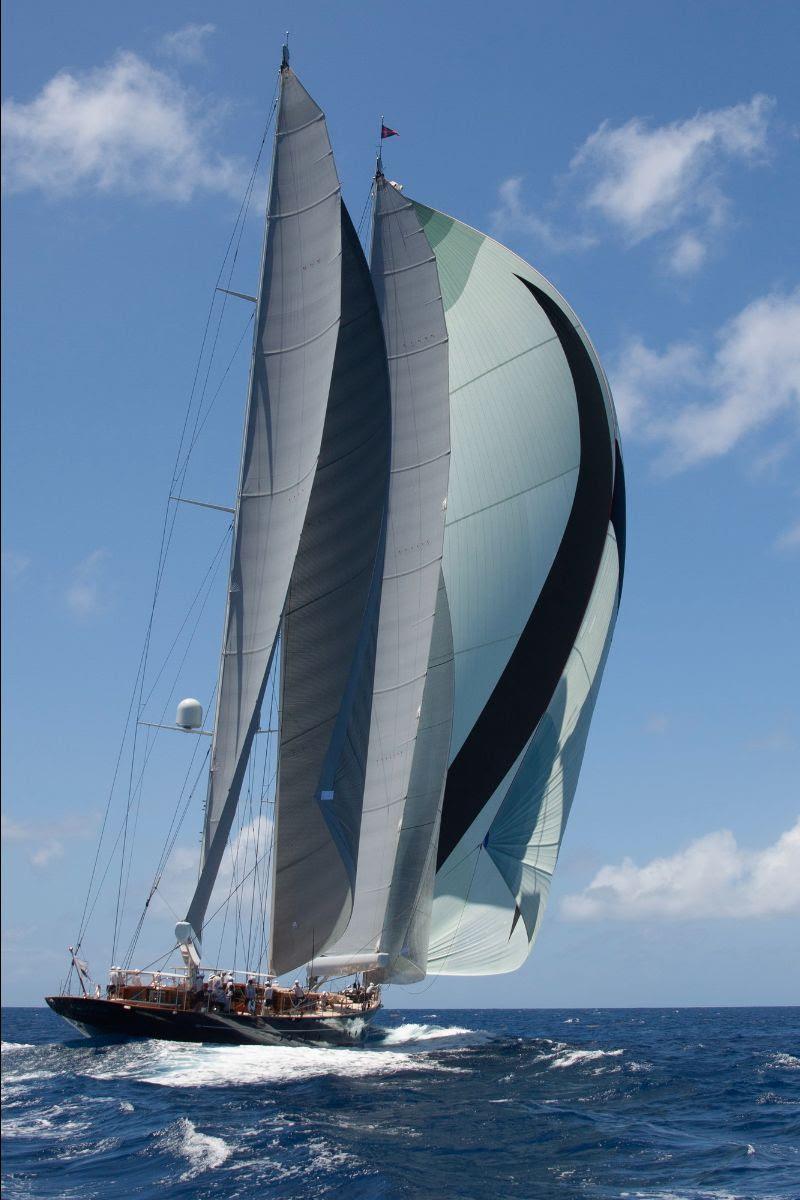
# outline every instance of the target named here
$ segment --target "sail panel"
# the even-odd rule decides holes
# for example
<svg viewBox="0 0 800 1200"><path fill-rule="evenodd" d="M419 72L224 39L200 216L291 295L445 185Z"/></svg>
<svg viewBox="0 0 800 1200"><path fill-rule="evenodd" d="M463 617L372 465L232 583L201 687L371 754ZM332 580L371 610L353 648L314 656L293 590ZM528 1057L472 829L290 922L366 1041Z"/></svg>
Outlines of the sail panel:
<svg viewBox="0 0 800 1200"><path fill-rule="evenodd" d="M371 271L383 323L389 367L392 411L392 464L371 724L354 909L347 931L331 951L338 956L361 952L390 953L385 978L393 978L393 960L402 953L416 908L427 903L424 893L427 866L435 840L450 739L450 683L449 614L445 602L438 600L450 453L447 372L447 334L434 255L410 202L381 176L377 178ZM424 974L424 946L415 965L406 964L400 969ZM431 651L436 621L441 626L436 648Z"/></svg>
<svg viewBox="0 0 800 1200"><path fill-rule="evenodd" d="M282 72L249 397L247 409L221 669L203 839L201 875L186 918L198 935L232 824L272 659L281 615L305 518L321 441L338 333L341 291L341 237L339 183L322 111L287 67Z"/></svg>
<svg viewBox="0 0 800 1200"><path fill-rule="evenodd" d="M381 322L364 254L345 208L342 204L342 284L341 321L319 460L285 607L282 636L281 728L273 852L275 868L270 963L276 974L291 970L318 954L341 932L350 914L356 870L373 679L390 451L389 385Z"/></svg>
<svg viewBox="0 0 800 1200"><path fill-rule="evenodd" d="M439 843L428 969L469 974L511 969L527 955L540 920L563 827L553 830L552 775L565 775L559 811L567 819L595 696L575 684L573 660L602 580L615 612L619 571L608 593L607 542L614 493L617 513L610 536L624 517L624 491L614 488L619 436L607 381L587 334L556 289L520 257L487 237L430 208L414 206L437 258L450 342L452 459L443 566L451 612L455 661L454 728ZM599 621L605 654L614 617L610 609Z"/></svg>
<svg viewBox="0 0 800 1200"><path fill-rule="evenodd" d="M576 643L547 710L528 743L496 791L437 874L428 970L438 974L491 974L515 970L527 958L538 931L576 788L593 710L616 619L620 562L613 526L609 526L597 579Z"/></svg>

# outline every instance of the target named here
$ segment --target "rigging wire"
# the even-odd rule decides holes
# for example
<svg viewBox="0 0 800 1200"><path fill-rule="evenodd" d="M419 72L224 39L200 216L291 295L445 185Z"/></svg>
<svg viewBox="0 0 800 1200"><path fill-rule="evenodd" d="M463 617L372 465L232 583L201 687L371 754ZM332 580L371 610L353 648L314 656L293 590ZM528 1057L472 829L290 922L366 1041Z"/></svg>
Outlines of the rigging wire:
<svg viewBox="0 0 800 1200"><path fill-rule="evenodd" d="M173 694L184 661L196 633L200 618L210 596L214 581L230 531L230 528L224 536L208 569L189 607L187 619L201 595L204 586L208 583L208 589L204 598L175 678L171 687L169 695ZM85 929L91 919L122 835L122 829L120 829L106 864L105 870L98 884L96 892L83 927ZM145 771L155 744L154 740L149 744L146 756L137 783L137 792L141 788ZM169 697L160 714L160 720L163 721L169 704Z"/></svg>
<svg viewBox="0 0 800 1200"><path fill-rule="evenodd" d="M171 500L167 500L162 528L153 598L147 625L144 644L140 655L133 687L106 804L79 925L78 936L75 940L76 949L79 949L91 914L87 915L109 819L112 802L124 753L138 692L140 703L143 689L156 604L163 575L166 556L174 527L174 514L171 524L169 520ZM278 90L276 86L267 120L252 172L226 248L208 310L199 353L187 403L169 491L170 497L174 493L176 480L181 476L181 459L194 401L217 295L217 288L222 278L238 229L238 238L234 261L237 256L256 176L266 140L277 106ZM120 875L121 880L127 839L127 824L130 807L130 798L129 794L125 818L121 832L123 839L123 851L121 856ZM184 479L188 460L199 432L197 426L202 399L201 395L193 436L182 470ZM114 945L116 949L120 914L118 902L115 914ZM134 727L134 741L131 758L135 759L136 743L136 727ZM110 853L112 858L119 843L119 834ZM223 375L220 387L227 376L231 363ZM255 314L251 314L247 327L252 321ZM243 338L244 333L237 347L237 352ZM213 343L215 348L218 334ZM219 392L219 387L212 401ZM107 876L107 868L103 877ZM225 306L223 301L222 312Z"/></svg>
<svg viewBox="0 0 800 1200"><path fill-rule="evenodd" d="M371 227L371 218L367 225L365 237L361 239L362 230L371 200L374 193L375 181L372 179L362 211L357 229L357 235L362 242L362 247L366 256L369 260L369 248L368 244Z"/></svg>

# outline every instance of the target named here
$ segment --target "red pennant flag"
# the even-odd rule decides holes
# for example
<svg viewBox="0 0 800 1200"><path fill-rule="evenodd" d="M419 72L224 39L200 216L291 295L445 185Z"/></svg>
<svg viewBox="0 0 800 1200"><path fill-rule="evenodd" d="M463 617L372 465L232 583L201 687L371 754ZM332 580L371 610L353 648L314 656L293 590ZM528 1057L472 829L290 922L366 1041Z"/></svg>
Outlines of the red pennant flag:
<svg viewBox="0 0 800 1200"><path fill-rule="evenodd" d="M381 131L381 140L394 136L399 136L397 131L388 127L384 124L382 124Z"/></svg>

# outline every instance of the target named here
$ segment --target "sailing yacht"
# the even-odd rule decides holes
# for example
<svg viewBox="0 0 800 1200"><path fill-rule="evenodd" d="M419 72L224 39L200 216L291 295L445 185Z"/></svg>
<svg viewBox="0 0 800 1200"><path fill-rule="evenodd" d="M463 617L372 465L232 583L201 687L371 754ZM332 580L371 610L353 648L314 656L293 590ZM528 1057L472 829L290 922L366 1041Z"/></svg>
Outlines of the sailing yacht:
<svg viewBox="0 0 800 1200"><path fill-rule="evenodd" d="M523 963L536 940L572 801L620 599L625 549L625 488L618 427L606 377L582 324L552 284L523 259L485 234L411 198L376 165L369 265L344 203L323 112L295 76L284 47L240 468L198 879L174 938L181 962L172 972L113 967L105 993L92 994L78 944L71 953L79 988L46 998L51 1008L86 1032L227 1043L262 1043L298 1039L345 1043L361 1039L381 1006L381 985L418 983L427 976L512 972ZM209 904L231 836L270 678L278 681L276 777L270 851L268 947L265 972L209 976L203 946ZM176 726L199 731L203 710L191 699L179 705ZM280 987L277 979L306 969L306 986Z"/></svg>

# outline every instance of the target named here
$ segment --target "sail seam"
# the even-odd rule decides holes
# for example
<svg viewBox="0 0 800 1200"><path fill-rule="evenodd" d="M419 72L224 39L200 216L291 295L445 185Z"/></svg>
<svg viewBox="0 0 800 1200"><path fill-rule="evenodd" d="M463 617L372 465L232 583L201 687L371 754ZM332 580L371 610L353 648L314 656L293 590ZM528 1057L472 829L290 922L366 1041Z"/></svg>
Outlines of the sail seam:
<svg viewBox="0 0 800 1200"><path fill-rule="evenodd" d="M240 493L240 500L275 497L294 490L302 485L317 469L317 463L315 462L314 466L303 476L294 483L282 488L264 492L244 492Z"/></svg>
<svg viewBox="0 0 800 1200"><path fill-rule="evenodd" d="M400 359L405 359L425 352L428 350L447 344L448 338L446 337L435 342L430 342L425 346L418 349L390 355L387 356L388 361L394 361Z"/></svg>
<svg viewBox="0 0 800 1200"><path fill-rule="evenodd" d="M320 111L320 113L309 121L292 129L282 130L276 131L276 138L284 138L290 136L310 127L316 123L324 120L324 113Z"/></svg>
<svg viewBox="0 0 800 1200"><path fill-rule="evenodd" d="M262 357L271 357L285 353L289 353L307 346L318 340L339 324L339 320L338 316L329 326L305 341L288 347L284 347L274 350L261 350Z"/></svg>
<svg viewBox="0 0 800 1200"><path fill-rule="evenodd" d="M394 573L391 574L387 573L384 576L384 580L393 580L400 579L429 567L440 561L438 556L433 559L415 566L411 568L407 571Z"/></svg>
<svg viewBox="0 0 800 1200"><path fill-rule="evenodd" d="M284 212L271 213L269 219L272 221L302 214L311 210L340 193L342 187L338 186L327 194L319 199L301 208Z"/></svg>
<svg viewBox="0 0 800 1200"><path fill-rule="evenodd" d="M457 387L452 389L450 393L451 397L464 388L526 355L558 339L557 335L553 335L507 359L466 381Z"/></svg>
<svg viewBox="0 0 800 1200"><path fill-rule="evenodd" d="M560 479L579 470L580 463L576 464L552 476L533 484L529 487L490 503L454 519L448 523L448 528L452 528L456 524L474 517L484 512L518 498Z"/></svg>
<svg viewBox="0 0 800 1200"><path fill-rule="evenodd" d="M439 461L450 456L451 452L449 449L433 457L423 461L405 466L394 467L391 474L397 474L408 471L420 469L423 467Z"/></svg>
<svg viewBox="0 0 800 1200"><path fill-rule="evenodd" d="M400 268L387 269L382 272L384 278L396 275L409 271L414 270L421 266L436 262L435 254L430 257Z"/></svg>

